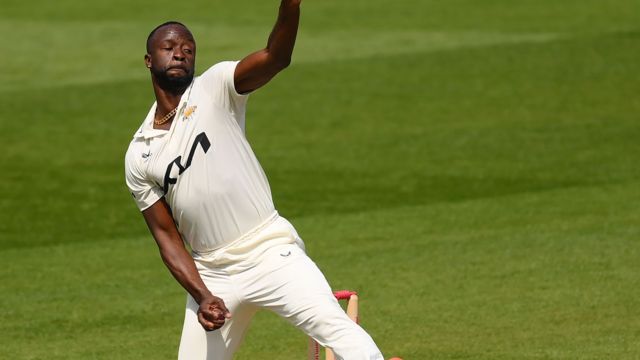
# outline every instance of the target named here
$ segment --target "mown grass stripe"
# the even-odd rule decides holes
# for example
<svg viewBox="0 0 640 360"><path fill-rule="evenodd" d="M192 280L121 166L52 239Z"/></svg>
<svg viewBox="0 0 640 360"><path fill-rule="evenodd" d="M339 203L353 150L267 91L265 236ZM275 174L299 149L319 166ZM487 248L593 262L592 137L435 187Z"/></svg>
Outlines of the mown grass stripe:
<svg viewBox="0 0 640 360"><path fill-rule="evenodd" d="M30 89L58 88L73 85L95 85L137 79L145 79L149 76L142 65L147 27L138 23L110 22L89 23L81 22L62 23L58 22L32 22L0 21L0 31L7 32L20 28L13 55L4 60L3 67L7 70L0 73L0 92L9 92ZM381 57L392 55L445 51L475 47L556 41L565 38L565 35L549 33L512 33L467 31L461 32L425 31L383 31L371 29L364 31L328 31L320 34L301 31L295 54L295 62L300 64ZM206 59L234 59L239 58L262 46L266 37L264 29L257 27L223 26L205 26L193 23L192 28L199 45L199 62L201 70L207 67ZM83 36L77 37L80 32Z"/></svg>

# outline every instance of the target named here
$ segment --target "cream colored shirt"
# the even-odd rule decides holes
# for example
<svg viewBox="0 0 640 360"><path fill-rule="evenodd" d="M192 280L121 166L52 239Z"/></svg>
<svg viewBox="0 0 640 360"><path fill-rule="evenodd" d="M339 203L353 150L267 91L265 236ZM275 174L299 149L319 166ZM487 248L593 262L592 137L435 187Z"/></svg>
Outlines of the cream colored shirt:
<svg viewBox="0 0 640 360"><path fill-rule="evenodd" d="M177 114L168 131L153 129L153 123L156 106L154 102L142 125L134 135L125 157L126 183L140 210L145 210L164 196L172 211L173 217L184 240L193 250L194 258L219 258L218 249L231 250L236 244L246 252L259 245L251 234L268 227L279 218L273 203L267 179L245 136L244 129L247 96L236 93L234 82L234 73L237 62L223 62L213 66L200 76L195 78L180 100ZM295 230L291 227L292 235L278 241L289 243L296 241Z"/></svg>

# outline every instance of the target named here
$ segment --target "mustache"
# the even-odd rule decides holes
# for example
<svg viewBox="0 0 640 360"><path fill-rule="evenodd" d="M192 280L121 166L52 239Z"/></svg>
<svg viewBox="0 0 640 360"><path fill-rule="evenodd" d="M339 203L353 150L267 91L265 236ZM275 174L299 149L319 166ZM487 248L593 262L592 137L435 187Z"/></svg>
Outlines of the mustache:
<svg viewBox="0 0 640 360"><path fill-rule="evenodd" d="M168 64L162 68L154 69L152 67L152 72L156 78L160 87L164 89L169 91L173 91L184 90L192 81L194 77L194 68L188 69L190 68L181 64ZM179 76L170 76L168 72L171 69L181 69L185 72Z"/></svg>

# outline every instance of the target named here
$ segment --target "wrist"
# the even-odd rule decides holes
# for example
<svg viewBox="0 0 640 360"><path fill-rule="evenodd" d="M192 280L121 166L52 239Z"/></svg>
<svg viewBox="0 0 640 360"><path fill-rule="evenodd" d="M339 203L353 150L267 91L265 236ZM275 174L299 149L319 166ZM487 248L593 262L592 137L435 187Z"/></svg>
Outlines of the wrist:
<svg viewBox="0 0 640 360"><path fill-rule="evenodd" d="M199 289L195 291L191 294L194 299L198 304L202 303L205 299L213 297L213 295L208 289L204 288L205 289Z"/></svg>
<svg viewBox="0 0 640 360"><path fill-rule="evenodd" d="M300 5L301 1L302 0L282 0L280 6L283 7L289 7L293 6L297 7Z"/></svg>

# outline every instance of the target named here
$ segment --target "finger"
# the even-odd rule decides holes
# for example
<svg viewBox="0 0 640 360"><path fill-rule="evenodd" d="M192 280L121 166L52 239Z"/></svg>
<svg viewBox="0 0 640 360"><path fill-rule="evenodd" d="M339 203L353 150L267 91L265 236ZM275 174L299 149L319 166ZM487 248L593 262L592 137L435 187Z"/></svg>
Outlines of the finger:
<svg viewBox="0 0 640 360"><path fill-rule="evenodd" d="M231 314L228 312L223 312L223 311L219 309L215 309L217 310L214 310L215 319L218 320L222 320L229 319L231 318Z"/></svg>
<svg viewBox="0 0 640 360"><path fill-rule="evenodd" d="M226 320L226 319L222 318L224 319L217 320L213 322L213 325L217 327L221 327L225 324Z"/></svg>
<svg viewBox="0 0 640 360"><path fill-rule="evenodd" d="M215 325L214 322L210 321L206 318L202 312L198 312L198 320L205 330L214 330Z"/></svg>
<svg viewBox="0 0 640 360"><path fill-rule="evenodd" d="M231 313L227 308L223 300L220 300L218 304L219 309L222 310L223 314L225 318L231 318Z"/></svg>
<svg viewBox="0 0 640 360"><path fill-rule="evenodd" d="M218 320L223 319L225 318L217 314L211 313L213 312L206 310L208 309L198 310L198 321L204 326L209 327L213 327L215 322L220 321Z"/></svg>
<svg viewBox="0 0 640 360"><path fill-rule="evenodd" d="M225 306L218 303L214 303L209 305L208 309L204 310L205 311L211 315L210 319L216 319L218 318L227 319L231 318L231 314Z"/></svg>
<svg viewBox="0 0 640 360"><path fill-rule="evenodd" d="M212 322L207 325L201 324L205 331L213 331L219 329L223 327L225 323L224 321L215 321L217 322Z"/></svg>
<svg viewBox="0 0 640 360"><path fill-rule="evenodd" d="M211 321L224 320L225 316L224 312L220 309L213 307L203 311L205 314L206 318L210 320Z"/></svg>
<svg viewBox="0 0 640 360"><path fill-rule="evenodd" d="M202 325L203 329L207 332L211 332L219 329L222 328L223 325L218 324L214 324L211 326L206 326Z"/></svg>
<svg viewBox="0 0 640 360"><path fill-rule="evenodd" d="M212 322L213 325L211 329L209 330L215 330L223 327L225 324L226 323L224 318L223 318L219 320L217 320Z"/></svg>

